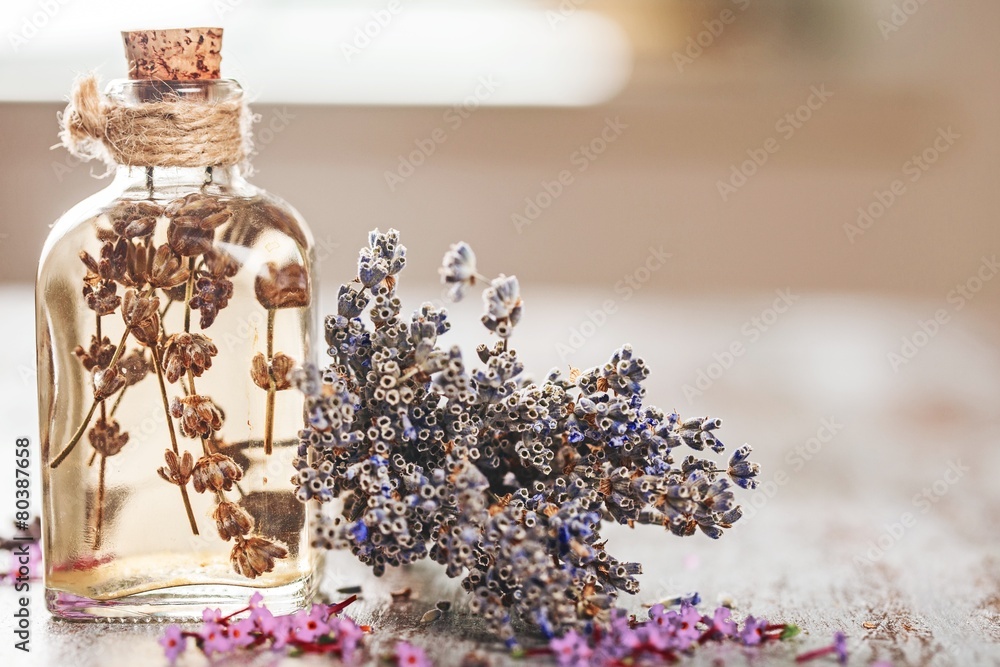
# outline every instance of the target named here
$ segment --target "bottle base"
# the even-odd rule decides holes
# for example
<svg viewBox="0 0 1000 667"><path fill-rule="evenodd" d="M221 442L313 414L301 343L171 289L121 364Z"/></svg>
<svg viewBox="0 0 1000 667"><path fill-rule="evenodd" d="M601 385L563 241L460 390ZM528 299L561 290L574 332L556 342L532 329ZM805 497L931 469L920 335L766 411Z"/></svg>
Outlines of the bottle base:
<svg viewBox="0 0 1000 667"><path fill-rule="evenodd" d="M308 606L313 600L318 588L319 574L312 573L306 577L282 586L262 589L229 585L191 585L177 586L138 593L111 600L96 600L53 589L46 589L46 605L52 616L69 621L135 623L166 622L201 622L204 608L220 609L224 616L245 610L252 593L257 589L264 597L264 603L274 615L288 614Z"/></svg>

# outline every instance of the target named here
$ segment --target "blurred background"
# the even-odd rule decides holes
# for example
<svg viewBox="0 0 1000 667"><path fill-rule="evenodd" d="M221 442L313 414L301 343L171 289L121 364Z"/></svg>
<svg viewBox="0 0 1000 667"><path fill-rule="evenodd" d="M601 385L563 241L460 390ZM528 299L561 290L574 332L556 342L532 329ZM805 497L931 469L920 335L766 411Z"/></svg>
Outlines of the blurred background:
<svg viewBox="0 0 1000 667"><path fill-rule="evenodd" d="M0 174L5 260L0 267L0 281L30 281L47 225L77 200L101 187L91 165L76 165L56 143L56 112L63 107L75 74L95 69L108 81L126 73L118 31L125 28L205 24L225 26L223 73L244 83L260 116L254 182L288 199L306 216L321 244L342 244L346 261L368 228L395 226L408 233L414 279L429 277L448 243L464 239L530 285L611 286L642 260L649 245L663 245L673 257L649 283L649 290L690 293L796 287L938 297L974 270L982 251L999 239L992 207L1000 134L993 130L1000 101L1000 46L989 35L1000 8L987 1L867 0L476 0L348 1L184 0L168 3L67 0L17 0L3 3L0 58L0 143L7 158ZM544 189L566 169L573 181L553 198ZM898 178L906 191L885 207L877 199ZM777 151L748 164L770 138ZM322 267L324 276L338 280L343 274L331 265ZM996 301L1000 290L991 289L982 298ZM951 128L951 143L937 139Z"/></svg>
<svg viewBox="0 0 1000 667"><path fill-rule="evenodd" d="M1 295L17 331L0 351L6 370L2 416L13 432L34 434L31 282L47 226L74 203L103 186L100 167L77 163L56 144L57 118L76 75L96 68L107 81L126 72L118 30L215 24L225 27L223 74L242 81L258 114L253 182L291 201L312 225L329 312L336 283L350 278L367 229L397 227L410 253L401 291L412 306L442 296L435 271L448 244L465 239L476 249L483 274L517 273L527 303L515 346L538 376L552 366L602 364L617 345L630 340L651 366L649 401L687 413L722 415L731 444L754 443L765 484L748 499L750 529L736 528L725 550L700 537L657 555L675 574L656 571L643 581L650 596L685 589L756 596L759 610L810 622L815 631L844 627L896 648L873 651L906 664L970 664L995 659L1000 619L1000 489L994 479L1000 464L1000 305L998 204L1000 89L1000 4L983 0L356 0L328 3L317 0L176 0L170 3L8 0L0 14L0 173ZM470 351L483 337L477 299L456 306L454 339ZM943 477L956 460L970 468L923 507L915 496ZM917 525L876 553L870 549L906 511L917 513ZM905 615L907 631L870 616L883 606ZM837 613L810 612L834 600Z"/></svg>

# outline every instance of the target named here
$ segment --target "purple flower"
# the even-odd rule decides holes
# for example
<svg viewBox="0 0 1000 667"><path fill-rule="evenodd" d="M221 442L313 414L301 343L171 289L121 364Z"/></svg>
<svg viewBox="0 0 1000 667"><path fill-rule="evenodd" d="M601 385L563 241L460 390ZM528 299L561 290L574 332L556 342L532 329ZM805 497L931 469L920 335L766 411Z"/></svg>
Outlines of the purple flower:
<svg viewBox="0 0 1000 667"><path fill-rule="evenodd" d="M400 640L395 647L395 653L396 665L399 667L431 667L431 663L423 649Z"/></svg>
<svg viewBox="0 0 1000 667"><path fill-rule="evenodd" d="M571 630L562 637L552 639L549 645L557 662L560 667L586 667L589 663L589 659L593 652L584 637Z"/></svg>
<svg viewBox="0 0 1000 667"><path fill-rule="evenodd" d="M183 635L181 629L178 625L171 625L166 628L164 635L158 641L164 650L164 655L172 665L177 659L186 649L186 639Z"/></svg>
<svg viewBox="0 0 1000 667"><path fill-rule="evenodd" d="M232 643L226 634L225 628L221 625L213 621L207 621L202 627L198 634L200 635L203 641L202 648L207 657L215 653L228 653L233 647Z"/></svg>
<svg viewBox="0 0 1000 667"><path fill-rule="evenodd" d="M673 616L674 636L675 640L674 644L677 649L684 650L688 648L699 639L701 632L698 628L698 624L701 620L701 615L693 605L682 604L680 612L670 612Z"/></svg>
<svg viewBox="0 0 1000 667"><path fill-rule="evenodd" d="M846 635L842 632L837 631L834 636L834 642L833 646L837 656L838 662L841 664L847 664L848 658L848 654L846 642Z"/></svg>
<svg viewBox="0 0 1000 667"><path fill-rule="evenodd" d="M649 608L648 612L651 622L657 626L665 628L669 625L669 623L666 610L663 604L657 604Z"/></svg>
<svg viewBox="0 0 1000 667"><path fill-rule="evenodd" d="M668 638L667 645L678 650L684 650L699 639L701 632L698 628L698 623L702 620L701 615L694 606L683 602L680 611L666 611L662 604L658 604L649 609L649 613L652 624L660 629L658 633Z"/></svg>
<svg viewBox="0 0 1000 667"><path fill-rule="evenodd" d="M638 629L638 638L654 649L659 650L665 650L673 647L673 638L670 632L666 631L660 626L654 623L650 623L643 626Z"/></svg>
<svg viewBox="0 0 1000 667"><path fill-rule="evenodd" d="M712 617L705 616L702 620L708 625L713 637L724 638L735 637L737 634L737 625L731 618L731 610L725 607L720 606L715 611Z"/></svg>
<svg viewBox="0 0 1000 667"><path fill-rule="evenodd" d="M630 627L628 616L625 612L618 610L613 613L607 629L600 642L600 649L603 654L616 659L624 658L643 642L638 633Z"/></svg>
<svg viewBox="0 0 1000 667"><path fill-rule="evenodd" d="M743 629L740 631L739 636L743 643L748 646L757 645L762 641L763 631L767 624L766 619L756 619L751 615L746 618Z"/></svg>

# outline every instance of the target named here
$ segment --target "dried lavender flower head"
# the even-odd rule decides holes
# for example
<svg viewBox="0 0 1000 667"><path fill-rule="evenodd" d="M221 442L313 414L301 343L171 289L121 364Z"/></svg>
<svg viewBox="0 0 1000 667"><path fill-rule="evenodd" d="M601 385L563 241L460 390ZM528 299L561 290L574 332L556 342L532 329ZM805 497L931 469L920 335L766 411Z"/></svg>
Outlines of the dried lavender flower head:
<svg viewBox="0 0 1000 667"><path fill-rule="evenodd" d="M308 270L302 265L295 263L288 264L280 268L273 262L268 262L265 266L263 272L256 277L254 285L257 299L265 309L297 308L308 306L310 298L310 283Z"/></svg>
<svg viewBox="0 0 1000 667"><path fill-rule="evenodd" d="M448 295L451 300L458 301L463 298L467 289L474 285L478 277L475 254L470 246L465 241L452 245L444 256L443 263L439 270L443 284L451 285Z"/></svg>
<svg viewBox="0 0 1000 667"><path fill-rule="evenodd" d="M738 449L726 467L702 456L725 451L715 432L722 422L709 417L688 419L643 403L648 367L627 344L616 351L607 363L588 369L550 372L543 383L528 380L515 350L508 347L524 306L516 277L502 275L491 281L481 278L472 249L465 243L453 245L445 255L440 277L457 299L478 282L485 283L483 324L499 341L478 346L479 361L469 365L458 348L441 344L450 326L447 313L428 304L406 317L395 291L405 252L397 231L374 232L360 255L357 276L340 288L337 313L326 318L325 335L331 362L326 368L306 368L293 375L305 398L306 427L301 431L293 481L301 501L343 500L339 517L320 519L315 544L348 549L378 575L393 566L430 558L443 565L448 576L461 577L471 605L509 645L516 642L512 622L519 615L548 635L607 621L619 592L636 593L641 565L609 555L600 532L603 522L656 524L681 537L699 532L716 539L741 516L732 487L752 488L760 468L748 461L749 447ZM680 446L695 453L682 458ZM263 383L266 368L257 369Z"/></svg>

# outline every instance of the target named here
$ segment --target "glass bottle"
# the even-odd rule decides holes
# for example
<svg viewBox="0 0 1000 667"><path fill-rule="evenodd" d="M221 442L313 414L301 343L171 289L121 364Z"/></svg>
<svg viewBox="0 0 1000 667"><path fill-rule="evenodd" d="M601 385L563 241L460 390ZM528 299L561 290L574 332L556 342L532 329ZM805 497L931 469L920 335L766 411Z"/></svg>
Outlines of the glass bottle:
<svg viewBox="0 0 1000 667"><path fill-rule="evenodd" d="M310 547L306 507L297 500L290 478L303 415L302 394L291 387L294 368L311 358L312 236L298 213L283 201L247 183L234 163L194 166L119 166L112 184L69 210L54 226L42 251L36 289L38 384L43 475L43 541L47 605L55 616L76 619L196 619L206 605L232 611L244 607L255 589L276 614L305 606L316 588L316 554ZM216 103L239 98L242 89L230 80L138 80L113 81L106 94L113 103L130 106L173 101Z"/></svg>

